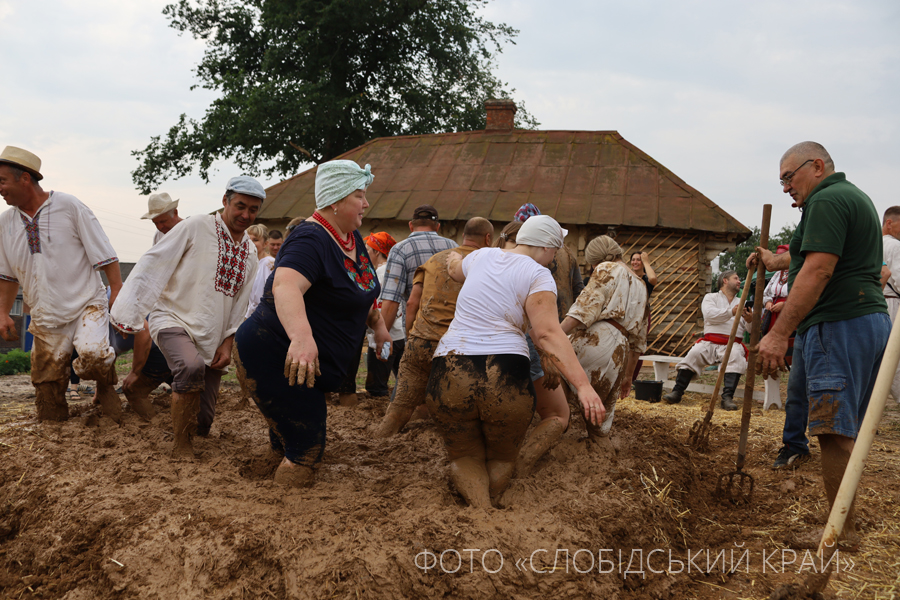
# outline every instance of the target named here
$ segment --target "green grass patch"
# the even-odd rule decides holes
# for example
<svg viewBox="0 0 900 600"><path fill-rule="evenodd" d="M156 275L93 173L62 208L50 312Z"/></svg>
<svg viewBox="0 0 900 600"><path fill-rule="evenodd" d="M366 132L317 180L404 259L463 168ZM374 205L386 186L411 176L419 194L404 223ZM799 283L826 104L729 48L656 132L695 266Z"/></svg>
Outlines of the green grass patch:
<svg viewBox="0 0 900 600"><path fill-rule="evenodd" d="M0 354L0 376L12 375L30 372L31 366L31 361L30 354L19 349L14 349L6 354Z"/></svg>

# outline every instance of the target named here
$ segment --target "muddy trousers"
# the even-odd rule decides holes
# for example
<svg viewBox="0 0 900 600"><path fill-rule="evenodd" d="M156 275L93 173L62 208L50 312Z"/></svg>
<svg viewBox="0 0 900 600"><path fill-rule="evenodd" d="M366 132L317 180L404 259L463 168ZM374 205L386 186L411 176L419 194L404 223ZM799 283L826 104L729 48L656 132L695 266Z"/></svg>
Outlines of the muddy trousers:
<svg viewBox="0 0 900 600"><path fill-rule="evenodd" d="M37 415L39 420L49 419L64 420L68 415L65 394L69 377L69 361L73 350L77 349L79 356L72 364L72 368L79 377L89 380L108 382L116 355L108 340L108 313L105 305L94 305L86 307L81 316L70 323L60 327L46 327L37 325L33 320L28 330L34 337L31 377L36 390Z"/></svg>
<svg viewBox="0 0 900 600"><path fill-rule="evenodd" d="M208 367L190 337L184 329L175 327L160 330L157 335L157 342L160 350L165 358L172 377L172 390L179 394L202 393L197 420L197 435L208 435L214 419L220 382L223 372L217 369L212 369Z"/></svg>
<svg viewBox="0 0 900 600"><path fill-rule="evenodd" d="M529 357L511 354L470 356L453 355L434 358L427 389L427 405L443 436L451 465L451 479L470 505L484 506L487 498L500 495L509 483L520 448L535 410L535 392L530 377Z"/></svg>
<svg viewBox="0 0 900 600"><path fill-rule="evenodd" d="M399 379L399 365L404 353L405 345L405 339L392 341L392 352L386 363L377 359L374 347L368 347L366 358L367 372L365 387L371 397L387 396L389 393L388 384L391 371Z"/></svg>
<svg viewBox="0 0 900 600"><path fill-rule="evenodd" d="M296 464L312 467L321 462L325 447L327 410L325 393L335 390L340 382L340 377L324 369L313 388L299 385L290 386L284 375L284 365L289 343L287 339L258 324L251 315L240 327L235 336L238 359L245 372L247 386L253 400L268 423L270 440L273 450L283 451L286 458Z"/></svg>

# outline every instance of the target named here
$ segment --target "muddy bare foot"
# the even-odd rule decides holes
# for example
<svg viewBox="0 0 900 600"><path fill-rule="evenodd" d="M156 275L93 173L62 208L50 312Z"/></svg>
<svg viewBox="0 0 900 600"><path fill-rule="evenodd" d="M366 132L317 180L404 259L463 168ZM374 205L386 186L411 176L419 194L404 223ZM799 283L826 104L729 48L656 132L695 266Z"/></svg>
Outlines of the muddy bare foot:
<svg viewBox="0 0 900 600"><path fill-rule="evenodd" d="M315 473L313 469L309 467L295 464L286 458L284 458L275 473L274 480L277 483L289 487L298 488L307 486L313 483Z"/></svg>

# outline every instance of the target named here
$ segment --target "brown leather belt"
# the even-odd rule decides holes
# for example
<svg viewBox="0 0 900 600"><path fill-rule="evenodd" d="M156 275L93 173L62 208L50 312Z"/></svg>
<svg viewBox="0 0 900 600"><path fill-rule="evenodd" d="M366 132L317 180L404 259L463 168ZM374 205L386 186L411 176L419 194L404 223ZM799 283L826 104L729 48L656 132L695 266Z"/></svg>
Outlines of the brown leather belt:
<svg viewBox="0 0 900 600"><path fill-rule="evenodd" d="M621 324L614 320L610 319L603 320L612 325L617 329L627 338L628 334L627 330Z"/></svg>

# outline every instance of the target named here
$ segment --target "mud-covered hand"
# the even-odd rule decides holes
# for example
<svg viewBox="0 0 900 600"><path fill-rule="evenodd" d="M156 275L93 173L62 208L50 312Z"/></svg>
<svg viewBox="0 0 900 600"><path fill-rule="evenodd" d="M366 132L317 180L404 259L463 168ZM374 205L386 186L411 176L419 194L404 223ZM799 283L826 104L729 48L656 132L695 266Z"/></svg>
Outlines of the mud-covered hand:
<svg viewBox="0 0 900 600"><path fill-rule="evenodd" d="M309 389L314 386L316 377L321 375L319 363L317 346L311 336L309 338L292 341L287 352L284 368L284 374L290 386L306 384Z"/></svg>
<svg viewBox="0 0 900 600"><path fill-rule="evenodd" d="M582 388L577 390L579 400L584 408L585 419L598 426L605 420L606 410L601 400L592 386L588 385Z"/></svg>
<svg viewBox="0 0 900 600"><path fill-rule="evenodd" d="M15 323L12 318L5 314L0 316L0 337L9 342L18 341L19 337L16 328Z"/></svg>
<svg viewBox="0 0 900 600"><path fill-rule="evenodd" d="M757 364L764 380L775 375L780 371L786 371L786 367L784 358L788 348L788 339L780 335L773 331L764 336L759 344Z"/></svg>
<svg viewBox="0 0 900 600"><path fill-rule="evenodd" d="M231 361L232 345L234 337L230 335L216 350L212 361L210 364L210 368L217 369L224 369L229 365Z"/></svg>
<svg viewBox="0 0 900 600"><path fill-rule="evenodd" d="M632 385L632 381L630 377L626 374L622 383L621 382L619 399L623 399L627 397L631 393Z"/></svg>
<svg viewBox="0 0 900 600"><path fill-rule="evenodd" d="M126 392L130 390L131 386L137 381L139 375L135 372L131 371L125 378L122 383L122 389Z"/></svg>

